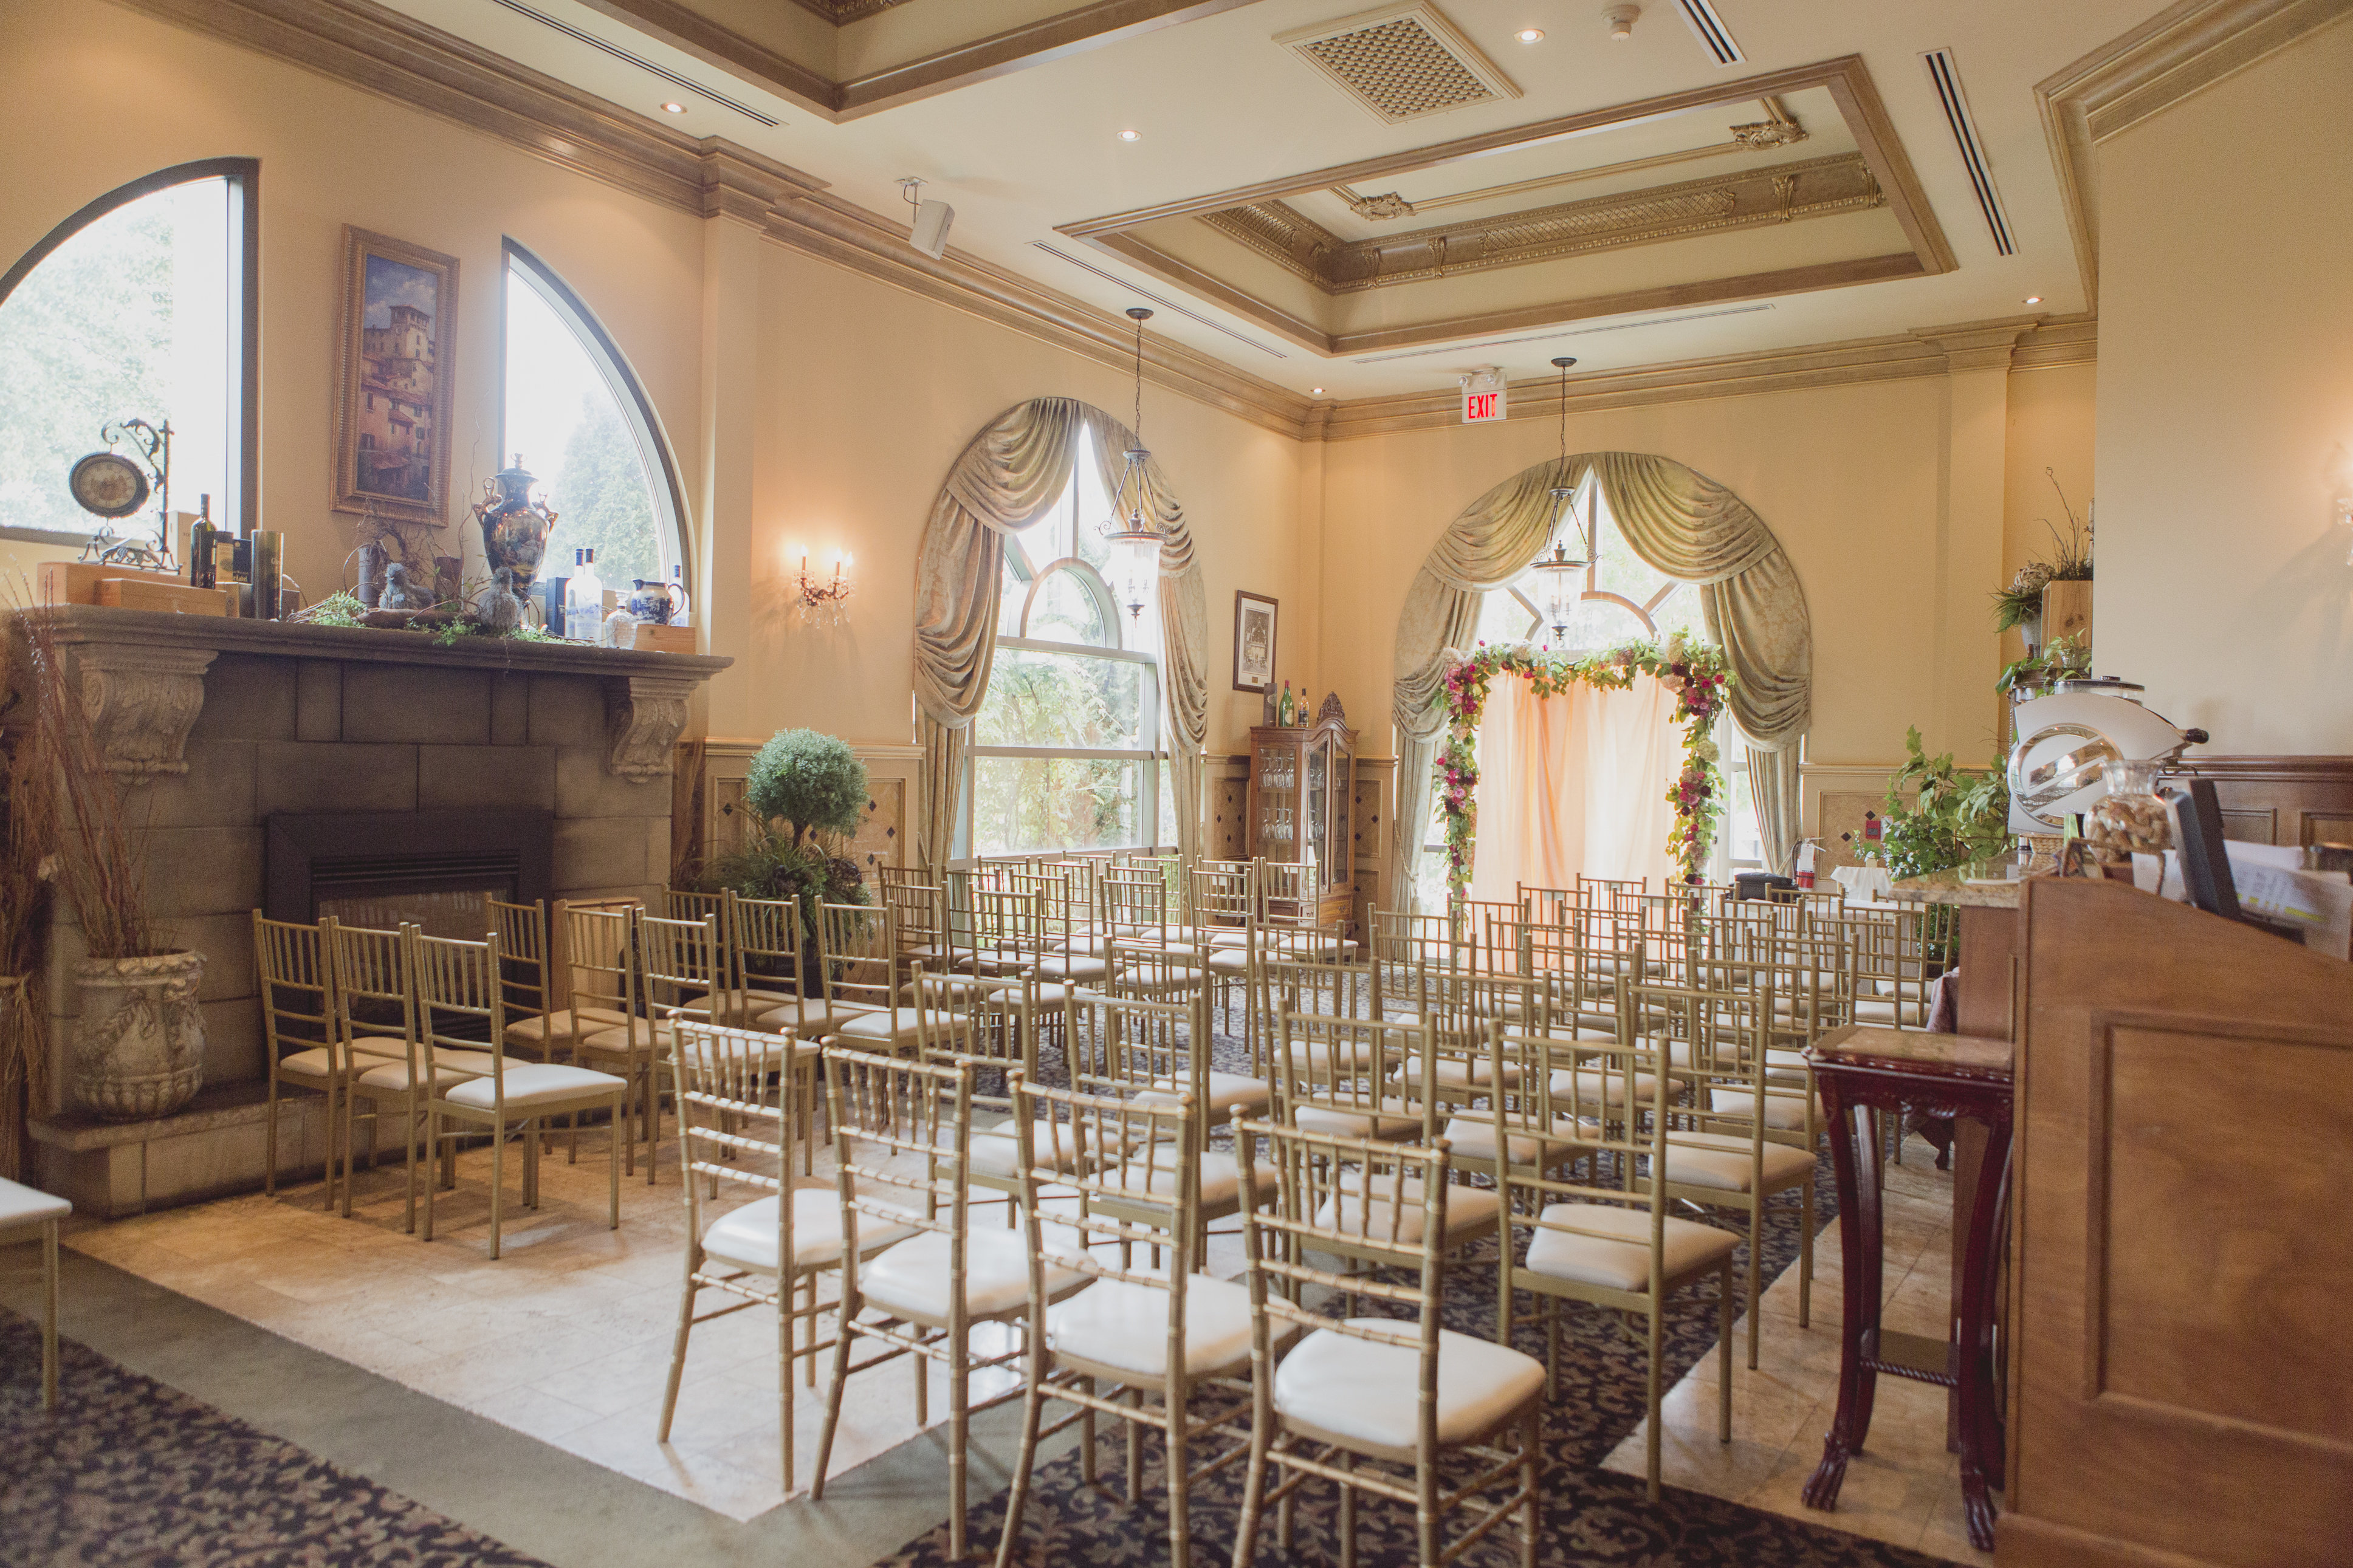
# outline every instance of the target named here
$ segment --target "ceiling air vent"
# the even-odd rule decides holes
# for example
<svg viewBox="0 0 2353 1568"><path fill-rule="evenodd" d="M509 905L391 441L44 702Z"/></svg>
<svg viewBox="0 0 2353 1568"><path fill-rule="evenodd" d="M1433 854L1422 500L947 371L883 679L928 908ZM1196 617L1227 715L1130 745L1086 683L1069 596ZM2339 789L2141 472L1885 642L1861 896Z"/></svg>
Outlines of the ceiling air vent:
<svg viewBox="0 0 2353 1568"><path fill-rule="evenodd" d="M1923 58L1999 254L2005 257L2015 255L2015 245L2003 206L1962 88L1955 58L1949 48L1926 52Z"/></svg>
<svg viewBox="0 0 2353 1568"><path fill-rule="evenodd" d="M1687 24L1719 68L1743 62L1745 58L1739 47L1710 0L1679 0L1679 7Z"/></svg>
<svg viewBox="0 0 2353 1568"><path fill-rule="evenodd" d="M1277 36L1274 41L1293 51L1347 93L1386 125L1484 102L1518 98L1522 93L1427 0L1411 2Z"/></svg>

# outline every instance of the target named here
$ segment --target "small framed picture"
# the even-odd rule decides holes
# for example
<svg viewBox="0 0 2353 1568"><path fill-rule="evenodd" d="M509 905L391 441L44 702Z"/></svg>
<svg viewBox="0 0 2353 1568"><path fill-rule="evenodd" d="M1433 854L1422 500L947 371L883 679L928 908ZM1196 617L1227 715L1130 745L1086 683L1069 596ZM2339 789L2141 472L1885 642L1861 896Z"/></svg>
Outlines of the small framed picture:
<svg viewBox="0 0 2353 1568"><path fill-rule="evenodd" d="M449 411L458 268L456 258L389 237L345 226L335 436L335 511L372 513L406 523L442 526L451 442Z"/></svg>
<svg viewBox="0 0 2353 1568"><path fill-rule="evenodd" d="M1278 600L1240 590L1236 596L1232 687L1237 690L1262 693L1271 689L1275 682Z"/></svg>

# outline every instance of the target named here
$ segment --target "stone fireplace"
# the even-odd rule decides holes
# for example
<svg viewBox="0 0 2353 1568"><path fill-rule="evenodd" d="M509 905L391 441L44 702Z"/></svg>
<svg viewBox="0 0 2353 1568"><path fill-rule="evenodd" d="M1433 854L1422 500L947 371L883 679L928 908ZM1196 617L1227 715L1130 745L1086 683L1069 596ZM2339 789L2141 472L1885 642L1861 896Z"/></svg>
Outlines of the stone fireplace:
<svg viewBox="0 0 2353 1568"><path fill-rule="evenodd" d="M89 1211L110 1215L259 1184L264 1168L264 1050L251 941L251 910L308 920L322 894L364 908L508 887L521 897L658 896L671 865L672 758L692 692L730 659L473 637L442 647L420 634L71 606L50 609L111 767L125 784L127 817L144 840L150 900L179 944L205 952L206 1089L178 1116L128 1127L100 1124L61 1102L76 1006L69 965L84 950L69 910L54 916L47 973L53 1100L33 1109L39 1182ZM280 1165L316 1171L325 1155L322 1121L307 1098L281 1126Z"/></svg>

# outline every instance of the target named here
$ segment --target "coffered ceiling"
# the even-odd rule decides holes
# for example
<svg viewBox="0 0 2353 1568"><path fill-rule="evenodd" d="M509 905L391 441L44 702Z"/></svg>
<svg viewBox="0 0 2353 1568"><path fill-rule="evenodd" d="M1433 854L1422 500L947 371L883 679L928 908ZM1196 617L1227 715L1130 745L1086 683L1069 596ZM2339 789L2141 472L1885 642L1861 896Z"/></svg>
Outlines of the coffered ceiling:
<svg viewBox="0 0 2353 1568"><path fill-rule="evenodd" d="M904 226L901 176L955 207L952 251L1105 312L1151 305L1151 333L1303 396L1335 400L1436 391L1475 365L1533 376L1553 354L1576 354L1580 375L1885 337L1960 323L2080 315L2092 308L2033 86L2166 8L2160 0L1718 0L1699 6L1740 58L1722 65L1678 0L1646 0L1628 38L1612 41L1599 0L1425 0L1371 8L1357 0L387 0L394 10L691 137L723 139L818 177L836 196Z"/></svg>

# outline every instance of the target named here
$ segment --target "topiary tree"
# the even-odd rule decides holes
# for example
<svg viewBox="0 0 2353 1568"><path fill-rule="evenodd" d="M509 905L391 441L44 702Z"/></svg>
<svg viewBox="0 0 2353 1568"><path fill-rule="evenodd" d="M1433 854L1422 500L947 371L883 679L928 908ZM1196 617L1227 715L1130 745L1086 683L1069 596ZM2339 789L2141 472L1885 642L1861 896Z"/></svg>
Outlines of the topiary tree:
<svg viewBox="0 0 2353 1568"><path fill-rule="evenodd" d="M756 754L746 772L746 803L762 819L783 822L790 830L790 844L797 848L809 831L848 835L856 832L869 801L868 771L845 741L808 729L779 731Z"/></svg>

